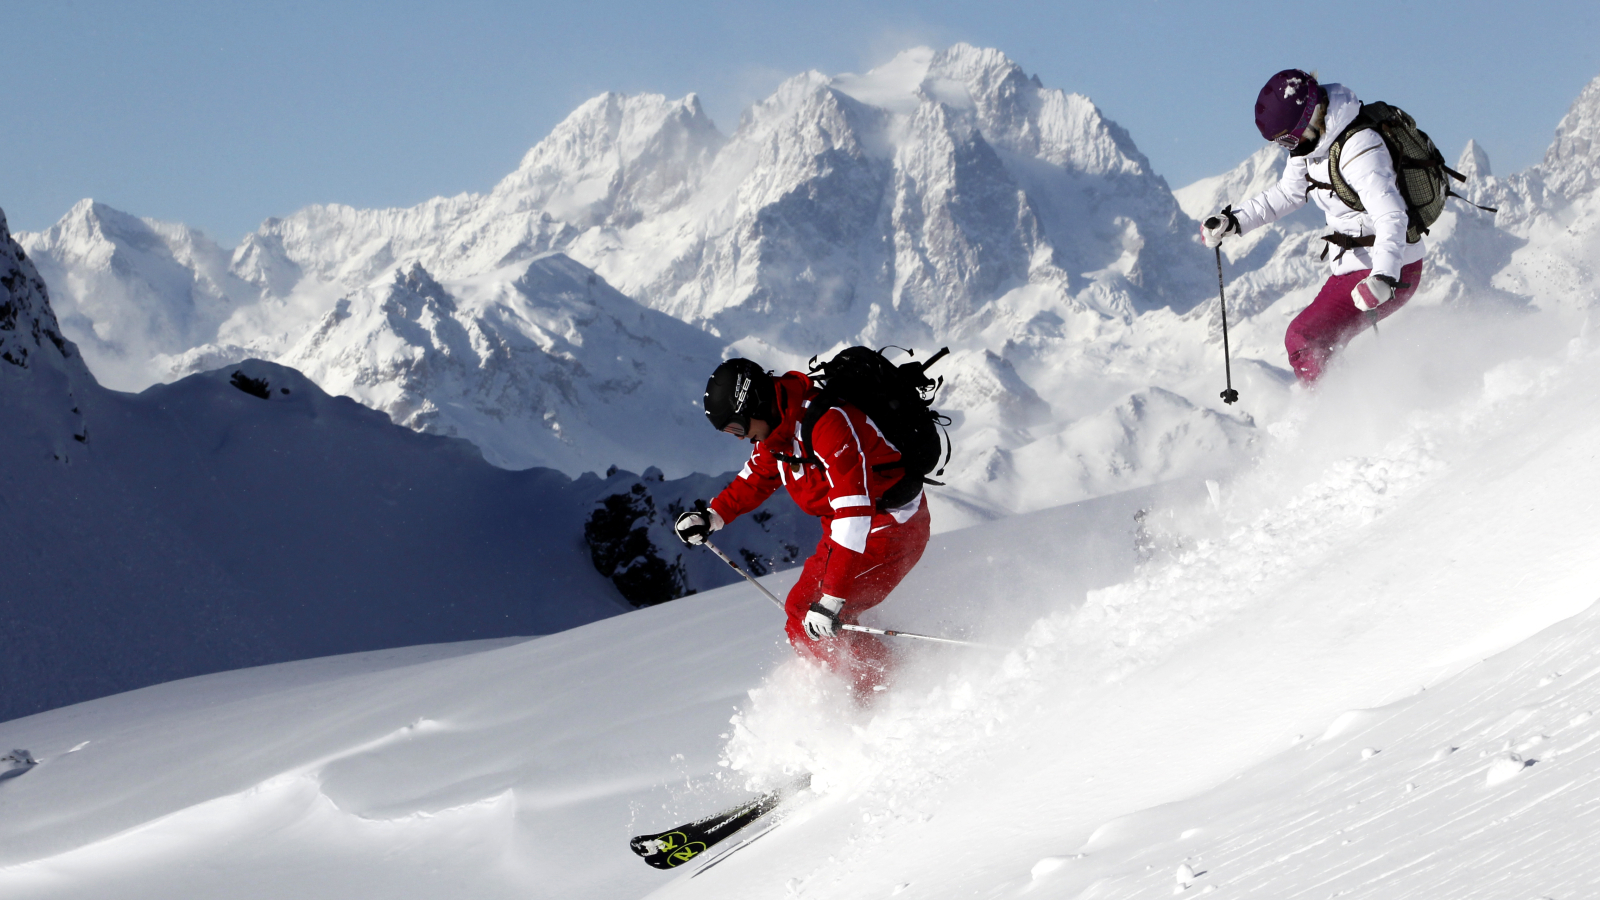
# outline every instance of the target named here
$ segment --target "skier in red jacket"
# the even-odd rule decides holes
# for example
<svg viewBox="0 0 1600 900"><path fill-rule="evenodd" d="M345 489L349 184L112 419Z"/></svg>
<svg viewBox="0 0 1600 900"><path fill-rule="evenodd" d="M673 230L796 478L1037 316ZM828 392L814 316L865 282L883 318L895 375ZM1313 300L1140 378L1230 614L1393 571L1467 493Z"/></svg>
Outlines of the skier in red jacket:
<svg viewBox="0 0 1600 900"><path fill-rule="evenodd" d="M860 614L882 602L919 560L930 537L930 519L922 491L895 508L883 508L882 497L902 476L893 465L901 455L867 416L847 403L829 408L812 427L809 446L803 446L797 427L809 403L821 393L806 374L792 371L777 378L747 359L733 359L720 364L708 382L704 407L713 427L754 444L751 456L736 478L706 508L686 511L677 518L674 530L686 544L698 544L733 519L756 508L782 485L803 511L822 520L825 534L786 600L788 639L800 654L817 659L849 679L859 696L882 689L889 661L887 648L873 635L841 630L840 624L857 624Z"/></svg>

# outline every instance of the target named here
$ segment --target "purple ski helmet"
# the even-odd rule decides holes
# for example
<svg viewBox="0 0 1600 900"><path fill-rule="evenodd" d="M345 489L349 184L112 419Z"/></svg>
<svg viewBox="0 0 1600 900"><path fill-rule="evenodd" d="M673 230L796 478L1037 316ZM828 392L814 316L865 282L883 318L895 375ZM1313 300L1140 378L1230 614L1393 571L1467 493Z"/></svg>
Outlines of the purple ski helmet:
<svg viewBox="0 0 1600 900"><path fill-rule="evenodd" d="M1299 69L1286 69L1273 75L1259 93L1255 108L1255 120L1259 131L1266 140L1275 141L1290 135L1297 140L1310 122L1316 106L1325 100L1326 93L1311 74Z"/></svg>

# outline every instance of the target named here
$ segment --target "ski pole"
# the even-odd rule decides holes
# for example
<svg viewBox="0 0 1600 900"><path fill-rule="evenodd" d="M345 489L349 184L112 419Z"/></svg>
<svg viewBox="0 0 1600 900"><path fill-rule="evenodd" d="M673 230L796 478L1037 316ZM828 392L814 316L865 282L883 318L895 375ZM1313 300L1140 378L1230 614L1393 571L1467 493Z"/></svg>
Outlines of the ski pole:
<svg viewBox="0 0 1600 900"><path fill-rule="evenodd" d="M1227 388L1219 395L1227 405L1238 401L1238 392L1232 388L1231 381L1231 353L1230 353L1221 255L1220 245L1215 248L1219 288L1219 298L1224 346L1225 373Z"/></svg>
<svg viewBox="0 0 1600 900"><path fill-rule="evenodd" d="M787 611L784 603L741 567L708 539L703 541L703 545L709 549L733 569L759 590L781 610Z"/></svg>
<svg viewBox="0 0 1600 900"><path fill-rule="evenodd" d="M893 630L878 629L873 627L851 624L840 624L842 629L852 631L877 635L912 638L935 642L995 650L1004 649L995 646L968 641Z"/></svg>
<svg viewBox="0 0 1600 900"><path fill-rule="evenodd" d="M893 630L880 629L853 624L841 623L840 627L845 630L879 635L911 638L956 645L998 650L1002 648L970 641L946 638ZM703 544L781 609L787 611L783 602L709 540L704 540Z"/></svg>

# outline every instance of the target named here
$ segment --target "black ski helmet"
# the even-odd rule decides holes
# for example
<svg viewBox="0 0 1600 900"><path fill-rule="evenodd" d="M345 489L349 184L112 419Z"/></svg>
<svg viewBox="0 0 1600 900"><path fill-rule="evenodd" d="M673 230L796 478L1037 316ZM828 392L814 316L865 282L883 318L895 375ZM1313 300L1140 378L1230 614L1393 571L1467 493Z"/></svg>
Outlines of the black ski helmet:
<svg viewBox="0 0 1600 900"><path fill-rule="evenodd" d="M775 387L772 376L755 363L744 358L734 358L720 364L708 381L704 398L705 413L712 425L720 431L727 430L731 424L738 428L735 433L742 437L749 429L750 419L756 418L777 426Z"/></svg>

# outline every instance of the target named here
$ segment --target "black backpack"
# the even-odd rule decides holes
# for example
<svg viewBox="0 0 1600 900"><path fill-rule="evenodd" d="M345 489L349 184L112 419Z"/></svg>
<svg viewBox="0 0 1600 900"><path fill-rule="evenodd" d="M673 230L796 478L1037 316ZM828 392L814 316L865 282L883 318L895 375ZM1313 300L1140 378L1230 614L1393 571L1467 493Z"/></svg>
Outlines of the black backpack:
<svg viewBox="0 0 1600 900"><path fill-rule="evenodd" d="M1465 177L1446 165L1443 155L1425 132L1421 131L1412 117L1399 108L1383 102L1364 103L1355 119L1337 136L1329 150L1330 185L1307 178L1314 187L1332 191L1351 209L1363 213L1365 209L1356 192L1343 178L1339 168L1340 157L1346 141L1361 130L1372 129L1380 135L1393 160L1399 190L1406 204L1408 216L1407 243L1416 243L1440 217L1447 199L1452 196L1462 197L1451 190L1449 178L1465 183ZM1352 246L1372 246L1371 236L1338 240L1332 234L1324 239L1347 250ZM1496 212L1495 208L1478 206L1485 211Z"/></svg>
<svg viewBox="0 0 1600 900"><path fill-rule="evenodd" d="M862 411L901 454L900 461L875 465L875 471L904 470L901 478L878 500L879 511L897 508L912 501L925 484L942 485L927 476L942 474L941 451L947 464L951 449L939 431L951 421L929 407L943 381L929 378L925 371L949 352L946 346L924 362L892 363L879 351L856 345L819 364L814 356L809 367L810 378L822 389L796 427L804 456L774 455L782 461L800 465L822 464L811 451L811 433L816 422L832 407L848 404Z"/></svg>

